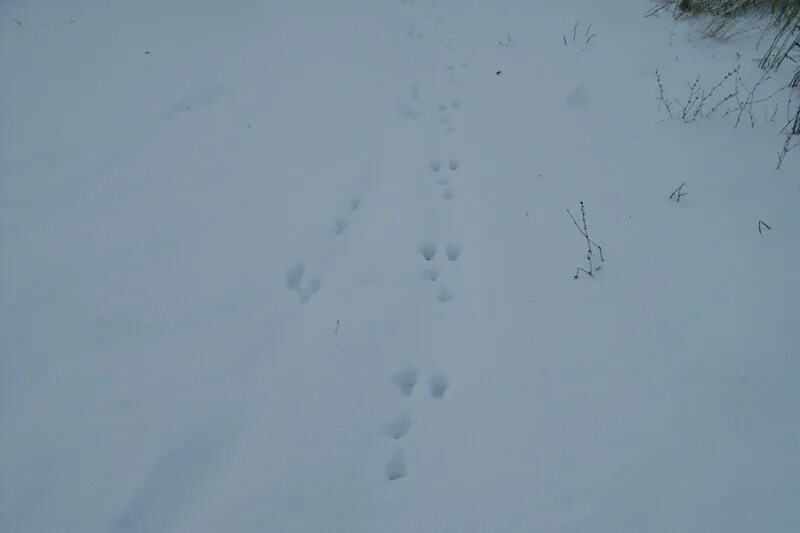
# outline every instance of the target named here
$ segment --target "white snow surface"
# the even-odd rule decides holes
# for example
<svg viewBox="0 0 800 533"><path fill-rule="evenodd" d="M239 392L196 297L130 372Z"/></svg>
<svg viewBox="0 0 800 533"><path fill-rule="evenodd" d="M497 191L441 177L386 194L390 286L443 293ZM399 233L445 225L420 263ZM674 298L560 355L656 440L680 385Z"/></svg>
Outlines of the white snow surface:
<svg viewBox="0 0 800 533"><path fill-rule="evenodd" d="M738 126L718 115L687 125L658 108L657 68L669 94L682 97L698 73L709 86L738 64L749 86L760 77L753 34L720 43L695 37L690 23L643 15L653 4L640 0L497 0L109 1L2 0L0 12L0 532L256 532L796 532L800 523L800 152L790 153L779 172L774 167L782 139L777 121ZM577 267L585 267L586 242L566 212L579 216L584 201L590 237L603 247L602 270L573 280ZM684 181L687 194L677 202L667 197Z"/></svg>

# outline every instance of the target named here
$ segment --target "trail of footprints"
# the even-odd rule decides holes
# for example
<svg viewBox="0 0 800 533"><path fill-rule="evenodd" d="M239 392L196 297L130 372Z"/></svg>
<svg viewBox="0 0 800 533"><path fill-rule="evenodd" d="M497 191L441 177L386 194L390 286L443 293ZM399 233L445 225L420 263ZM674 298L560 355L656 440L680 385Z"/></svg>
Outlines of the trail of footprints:
<svg viewBox="0 0 800 533"><path fill-rule="evenodd" d="M456 197L451 185L451 175L460 168L460 163L458 159L450 159L447 163L447 168L450 172L450 175L444 172L442 163L438 160L431 160L428 166L429 170L438 176L436 183L444 187L442 194L442 198L446 200L451 200Z"/></svg>
<svg viewBox="0 0 800 533"><path fill-rule="evenodd" d="M420 104L420 88L417 83L412 84L408 94L409 101L401 101L398 106L398 113L402 118L417 121L423 114ZM439 114L438 123L449 133L455 133L456 129L453 124L453 118L452 113L461 107L460 101L456 99L452 99L449 104L439 103L435 108L435 112ZM467 63L462 63L462 66L466 67Z"/></svg>
<svg viewBox="0 0 800 533"><path fill-rule="evenodd" d="M407 366L393 375L391 380L403 397L410 397L414 391L419 379L419 372L415 368ZM395 481L406 477L408 473L408 467L402 447L397 447L386 465L385 476L388 481ZM403 439L412 428L412 419L407 410L389 422L386 426L386 433L388 437L396 441ZM427 382L428 390L431 398L435 400L442 400L449 387L449 382L445 374L437 373L430 376Z"/></svg>
<svg viewBox="0 0 800 533"><path fill-rule="evenodd" d="M439 175L436 183L444 187L442 198L446 200L454 199L455 195L450 185L450 179L444 169L444 165L438 160L431 160L427 166L432 173ZM418 251L424 260L430 263L435 262L439 245L434 242L426 241L418 244ZM444 248L444 256L448 262L457 262L462 254L462 246L452 243L447 243ZM441 303L450 302L454 296L451 290L445 285L440 283L436 292L436 298ZM440 278L439 268L433 267L421 271L420 278L432 282L437 282ZM446 167L452 174L461 167L458 159L453 158L447 161Z"/></svg>
<svg viewBox="0 0 800 533"><path fill-rule="evenodd" d="M306 264L302 261L298 261L287 268L285 275L285 281L289 290L297 293L299 303L308 303L314 295L318 293L321 287L321 277L313 277L304 285L304 281L306 270ZM349 202L347 212L344 214L335 218L333 224L333 231L336 236L343 234L350 224L352 217L361 205L361 199L358 197L352 197Z"/></svg>
<svg viewBox="0 0 800 533"><path fill-rule="evenodd" d="M439 246L435 243L425 241L418 246L418 251L424 260L431 263L436 259ZM461 246L450 243L445 246L445 256L448 262L455 262L460 258L462 251ZM437 300L442 303L447 303L453 299L453 294L444 284L440 284L436 294ZM422 270L420 277L425 280L432 282L437 282L440 278L439 268L434 267Z"/></svg>
<svg viewBox="0 0 800 533"><path fill-rule="evenodd" d="M436 286L434 293L437 301L443 304L453 301L454 295L442 280L443 265L457 262L463 254L460 244L425 241L418 244L417 251L428 267L421 272L420 277ZM408 474L408 467L403 448L400 443L413 429L412 415L406 410L387 422L384 431L386 437L397 443L385 467L385 478L391 482L405 478ZM322 280L320 276L308 277L306 263L298 261L288 267L285 274L285 280L288 290L296 293L299 302L306 303L321 290ZM459 159L452 158L443 162L437 159L428 161L428 169L436 179L443 200L449 202L457 198L454 181L461 166ZM419 388L420 372L408 365L393 375L391 381L404 399L413 395ZM419 84L411 85L407 101L401 101L397 110L401 118L417 121L423 116ZM442 102L435 105L436 122L448 133L456 133L452 117L461 107L459 100L454 99L447 103ZM361 204L361 198L353 197L340 216L334 218L331 229L334 239L347 231ZM450 386L448 378L442 373L433 373L426 381L427 395L434 401L443 400ZM457 67L466 68L469 64L462 62L458 65L448 64L445 68L448 84L459 83L456 74ZM410 39L421 41L426 37L413 22L409 27L407 35ZM445 48L452 48L452 41L443 41ZM433 26L441 25L441 19L436 19ZM402 0L412 3L416 0Z"/></svg>

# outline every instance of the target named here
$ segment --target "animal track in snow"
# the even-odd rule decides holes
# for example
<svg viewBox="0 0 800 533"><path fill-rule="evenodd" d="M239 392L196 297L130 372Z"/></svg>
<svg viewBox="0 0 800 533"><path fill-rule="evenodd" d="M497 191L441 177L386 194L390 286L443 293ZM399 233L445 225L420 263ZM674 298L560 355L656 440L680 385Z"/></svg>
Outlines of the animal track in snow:
<svg viewBox="0 0 800 533"><path fill-rule="evenodd" d="M436 399L442 399L444 396L446 391L449 387L449 382L444 374L435 374L428 380L428 384L430 391L432 397Z"/></svg>
<svg viewBox="0 0 800 533"><path fill-rule="evenodd" d="M428 269L430 270L426 270L421 273L421 278L429 281L434 282L438 279L438 270L436 269Z"/></svg>
<svg viewBox="0 0 800 533"><path fill-rule="evenodd" d="M453 244L448 244L446 247L446 254L449 261L456 261L460 257L461 251L461 247L457 245Z"/></svg>
<svg viewBox="0 0 800 533"><path fill-rule="evenodd" d="M392 382L399 388L402 395L405 396L410 396L417 382L419 373L414 367L407 366L392 376Z"/></svg>
<svg viewBox="0 0 800 533"><path fill-rule="evenodd" d="M334 224L335 231L336 235L341 235L350 223L346 218L340 217L335 219Z"/></svg>
<svg viewBox="0 0 800 533"><path fill-rule="evenodd" d="M459 108L460 106L460 102L457 100L453 100L451 103L451 107L454 108Z"/></svg>
<svg viewBox="0 0 800 533"><path fill-rule="evenodd" d="M286 274L286 279L287 285L290 290L299 290L305 271L305 265L302 261L298 261L287 269Z"/></svg>
<svg viewBox="0 0 800 533"><path fill-rule="evenodd" d="M403 438L407 433L411 426L411 419L409 413L404 413L396 418L387 425L387 432L391 438L398 440Z"/></svg>
<svg viewBox="0 0 800 533"><path fill-rule="evenodd" d="M446 303L452 300L453 296L452 292L448 289L444 287L440 287L440 288L437 294L437 299L442 303Z"/></svg>
<svg viewBox="0 0 800 533"><path fill-rule="evenodd" d="M309 285L310 290L314 294L318 292L321 286L321 278L317 277L312 279Z"/></svg>
<svg viewBox="0 0 800 533"><path fill-rule="evenodd" d="M357 197L353 197L350 202L350 205L351 211L355 211L360 207L361 203L361 199Z"/></svg>
<svg viewBox="0 0 800 533"><path fill-rule="evenodd" d="M441 169L441 163L437 160L434 160L430 161L429 166L430 170L434 172L439 172Z"/></svg>
<svg viewBox="0 0 800 533"><path fill-rule="evenodd" d="M448 162L448 166L451 171L455 171L459 168L460 164L458 159L450 159Z"/></svg>
<svg viewBox="0 0 800 533"><path fill-rule="evenodd" d="M446 200L451 200L455 197L454 193L451 188L447 187L444 191L442 197Z"/></svg>
<svg viewBox="0 0 800 533"><path fill-rule="evenodd" d="M394 452L392 459L389 462L386 467L386 474L387 480L392 481L399 480L407 475L407 470L404 456L400 450Z"/></svg>
<svg viewBox="0 0 800 533"><path fill-rule="evenodd" d="M316 277L312 279L307 287L305 287L298 289L299 296L299 300L301 303L305 303L309 301L313 295L315 295L319 290L321 286L321 278Z"/></svg>
<svg viewBox="0 0 800 533"><path fill-rule="evenodd" d="M412 108L408 105L404 103L400 103L398 107L398 112L401 117L412 120L417 120L421 114L420 111L416 110Z"/></svg>
<svg viewBox="0 0 800 533"><path fill-rule="evenodd" d="M587 85L585 83L581 83L572 90L567 96L566 100L570 107L582 110L589 107L590 99L590 92Z"/></svg>
<svg viewBox="0 0 800 533"><path fill-rule="evenodd" d="M302 286L305 270L305 265L302 261L298 261L287 269L286 274L286 278L287 286L290 290L298 293L298 300L302 303L308 302L314 294L318 293L321 286L321 278L316 277L311 280L308 286L304 287Z"/></svg>
<svg viewBox="0 0 800 533"><path fill-rule="evenodd" d="M448 111L447 110L447 106L444 104L440 104L437 109L442 112Z"/></svg>
<svg viewBox="0 0 800 533"><path fill-rule="evenodd" d="M425 259L426 261L430 261L434 258L437 251L437 244L430 242L422 242L418 247L419 251Z"/></svg>
<svg viewBox="0 0 800 533"><path fill-rule="evenodd" d="M415 100L419 100L419 85L415 83L415 84L412 85L409 95L411 99Z"/></svg>

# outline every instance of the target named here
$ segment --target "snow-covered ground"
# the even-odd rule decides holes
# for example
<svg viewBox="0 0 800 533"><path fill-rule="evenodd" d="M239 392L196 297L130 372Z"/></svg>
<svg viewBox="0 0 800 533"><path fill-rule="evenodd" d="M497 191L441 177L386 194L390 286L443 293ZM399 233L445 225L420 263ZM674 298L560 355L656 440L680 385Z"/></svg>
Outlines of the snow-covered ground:
<svg viewBox="0 0 800 533"><path fill-rule="evenodd" d="M653 5L643 0L497 0L109 1L1 0L0 10L0 532L172 532L790 532L800 528L800 152L791 153L777 172L780 118L737 127L717 114L689 125L659 109L656 68L669 96L682 98L697 74L708 88L738 64L749 87L760 77L752 35L721 43L690 37L691 24L643 15ZM565 210L580 218L580 202L585 202L588 230L606 257L594 277L572 275L585 264L586 242ZM668 197L684 181L680 203Z"/></svg>

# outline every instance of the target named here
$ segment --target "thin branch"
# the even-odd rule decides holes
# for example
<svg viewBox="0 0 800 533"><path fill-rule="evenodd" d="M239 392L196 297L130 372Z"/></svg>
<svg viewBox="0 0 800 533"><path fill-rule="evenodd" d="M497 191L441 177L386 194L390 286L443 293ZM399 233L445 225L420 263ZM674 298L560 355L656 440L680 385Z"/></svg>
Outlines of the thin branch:
<svg viewBox="0 0 800 533"><path fill-rule="evenodd" d="M670 194L669 199L674 199L678 202L679 202L681 197L687 195L682 190L685 185L684 181L679 187Z"/></svg>

